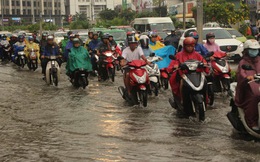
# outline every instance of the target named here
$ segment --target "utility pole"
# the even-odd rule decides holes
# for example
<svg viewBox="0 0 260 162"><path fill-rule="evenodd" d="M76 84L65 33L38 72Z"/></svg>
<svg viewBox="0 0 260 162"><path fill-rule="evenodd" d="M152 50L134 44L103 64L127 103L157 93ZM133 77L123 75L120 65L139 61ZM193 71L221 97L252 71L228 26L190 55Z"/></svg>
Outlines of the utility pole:
<svg viewBox="0 0 260 162"><path fill-rule="evenodd" d="M159 0L159 15L161 18L161 0Z"/></svg>
<svg viewBox="0 0 260 162"><path fill-rule="evenodd" d="M42 30L43 32L42 25L42 13L43 15L42 11L43 13L42 8L43 0L40 0L40 34L42 37Z"/></svg>
<svg viewBox="0 0 260 162"><path fill-rule="evenodd" d="M186 27L186 0L183 0L183 28L185 31Z"/></svg>
<svg viewBox="0 0 260 162"><path fill-rule="evenodd" d="M1 10L2 16L1 14L2 18L2 31L4 31L4 9L3 11L4 5L4 0L2 0L1 3Z"/></svg>
<svg viewBox="0 0 260 162"><path fill-rule="evenodd" d="M197 13L196 17L197 15L196 23L198 35L200 36L199 39L199 43L202 43L203 39L202 37L203 33L203 0L197 0Z"/></svg>
<svg viewBox="0 0 260 162"><path fill-rule="evenodd" d="M35 18L34 7L34 1L32 0L31 1L32 10L31 8L32 20L32 24L36 23L35 22Z"/></svg>

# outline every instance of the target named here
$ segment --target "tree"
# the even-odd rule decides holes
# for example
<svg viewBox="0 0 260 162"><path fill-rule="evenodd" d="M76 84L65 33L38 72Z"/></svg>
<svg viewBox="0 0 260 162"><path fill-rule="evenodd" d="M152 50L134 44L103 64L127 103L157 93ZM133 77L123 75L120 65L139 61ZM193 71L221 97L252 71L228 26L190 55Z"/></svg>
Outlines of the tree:
<svg viewBox="0 0 260 162"><path fill-rule="evenodd" d="M204 3L204 14L205 18L209 21L215 21L221 24L227 25L228 24L234 24L238 22L244 21L244 20L248 19L249 14L249 10L247 5L241 3L239 9L236 9L234 3L227 2L224 0L215 0L213 1L208 3Z"/></svg>
<svg viewBox="0 0 260 162"><path fill-rule="evenodd" d="M102 10L99 14L100 19L105 20L112 20L116 17L118 16L118 12L115 11L110 9L105 9L107 10Z"/></svg>
<svg viewBox="0 0 260 162"><path fill-rule="evenodd" d="M70 25L70 29L88 29L90 25L89 22L89 21L86 14L84 13L76 13L75 17L74 15L74 20Z"/></svg>

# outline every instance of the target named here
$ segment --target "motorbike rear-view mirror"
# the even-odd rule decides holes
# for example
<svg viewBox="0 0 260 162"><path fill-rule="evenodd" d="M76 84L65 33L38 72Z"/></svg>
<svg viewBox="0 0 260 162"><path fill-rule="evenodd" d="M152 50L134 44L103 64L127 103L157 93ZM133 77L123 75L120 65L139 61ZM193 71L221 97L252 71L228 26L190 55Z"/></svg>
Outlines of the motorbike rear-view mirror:
<svg viewBox="0 0 260 162"><path fill-rule="evenodd" d="M169 55L169 58L172 60L176 60L176 57L173 55Z"/></svg>
<svg viewBox="0 0 260 162"><path fill-rule="evenodd" d="M252 66L250 65L242 65L242 69L247 70L254 70Z"/></svg>
<svg viewBox="0 0 260 162"><path fill-rule="evenodd" d="M152 53L148 56L153 57L155 56L155 53Z"/></svg>

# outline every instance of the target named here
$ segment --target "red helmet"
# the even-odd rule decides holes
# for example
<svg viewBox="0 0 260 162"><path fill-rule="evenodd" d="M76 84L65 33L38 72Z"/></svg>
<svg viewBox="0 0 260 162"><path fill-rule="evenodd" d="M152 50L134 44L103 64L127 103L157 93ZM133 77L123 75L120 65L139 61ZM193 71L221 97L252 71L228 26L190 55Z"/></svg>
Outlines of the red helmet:
<svg viewBox="0 0 260 162"><path fill-rule="evenodd" d="M189 37L185 38L183 44L185 45L183 46L188 45L195 45L196 42L194 38L192 37Z"/></svg>

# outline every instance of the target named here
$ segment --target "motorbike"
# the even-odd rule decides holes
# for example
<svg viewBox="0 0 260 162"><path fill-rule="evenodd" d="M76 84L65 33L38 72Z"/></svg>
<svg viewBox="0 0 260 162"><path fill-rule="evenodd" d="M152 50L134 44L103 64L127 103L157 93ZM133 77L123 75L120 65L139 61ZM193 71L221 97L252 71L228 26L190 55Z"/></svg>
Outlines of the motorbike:
<svg viewBox="0 0 260 162"><path fill-rule="evenodd" d="M11 47L9 43L10 42L6 42L3 44L1 44L3 53L2 60L3 61L7 60L10 61L11 59Z"/></svg>
<svg viewBox="0 0 260 162"><path fill-rule="evenodd" d="M35 71L38 67L38 60L36 52L38 52L33 49L29 49L28 52L29 52L29 56L28 60L27 65L29 69Z"/></svg>
<svg viewBox="0 0 260 162"><path fill-rule="evenodd" d="M205 68L205 64L197 60L188 60L186 61L180 65L180 68L176 69L176 71L180 71L184 74L181 77L181 82L183 83L182 90L181 94L182 94L183 103L177 98L180 98L174 95L174 97L169 99L169 102L173 108L175 108L189 116L198 116L200 121L204 121L205 119L206 104L207 88L207 81L205 76L201 69ZM176 58L175 57L171 55L170 58L174 60Z"/></svg>
<svg viewBox="0 0 260 162"><path fill-rule="evenodd" d="M24 47L19 47L18 51L18 55L16 61L17 65L22 68L24 68L24 67L27 63L27 59L26 55L24 51Z"/></svg>
<svg viewBox="0 0 260 162"><path fill-rule="evenodd" d="M118 89L123 98L134 105L138 105L139 103L139 102L145 107L147 107L147 98L148 98L147 94L148 94L147 90L150 85L149 76L146 70L146 62L142 60L132 60L134 61L130 62L127 64L130 69L129 73L130 77L130 79L131 93L132 97L129 96L126 89L124 87L120 86Z"/></svg>
<svg viewBox="0 0 260 162"><path fill-rule="evenodd" d="M115 57L113 52L111 51L107 51L103 53L102 56L105 56L102 63L102 74L101 76L102 80L108 80L110 78L112 81L113 83L115 80L115 59L116 61L117 57Z"/></svg>
<svg viewBox="0 0 260 162"><path fill-rule="evenodd" d="M58 86L58 84L60 77L60 69L59 65L57 61L58 56L50 56L46 58L50 59L49 60L46 67L46 76L45 80L48 85L53 85Z"/></svg>
<svg viewBox="0 0 260 162"><path fill-rule="evenodd" d="M245 113L243 108L239 107L236 106L234 100L235 100L236 88L237 84L238 83L234 82L230 84L231 98L230 102L231 110L227 115L228 120L229 120L234 128L239 132L244 134L248 134L254 137L259 138L260 138L260 134L251 129L247 124L246 120L245 119ZM253 81L249 81L248 83L252 93L260 94L260 74L256 74ZM248 69L248 65L242 65L242 68L246 70L252 70L250 65ZM260 125L260 114L259 113L258 122L259 124L257 125ZM258 113L260 110L260 106L258 103Z"/></svg>
<svg viewBox="0 0 260 162"><path fill-rule="evenodd" d="M150 82L149 93L151 94L152 92L156 95L154 96L158 96L159 90L160 71L158 65L154 63L156 62L160 60L161 60L161 58L157 56L156 57L154 53L150 54L147 58L148 61L152 63L150 65L146 65L146 69L148 73Z"/></svg>
<svg viewBox="0 0 260 162"><path fill-rule="evenodd" d="M88 73L89 75L88 71L82 68L78 68L80 69L76 69L73 74L73 78L71 80L72 85L77 88L82 87L83 89L87 88L85 87L88 86Z"/></svg>
<svg viewBox="0 0 260 162"><path fill-rule="evenodd" d="M166 90L168 89L169 83L169 74L167 70L167 68L163 68L161 69L160 70L160 86Z"/></svg>
<svg viewBox="0 0 260 162"><path fill-rule="evenodd" d="M227 55L225 54L224 56L223 53L219 52L214 52L213 56L214 58L214 60L210 61L212 72L210 76L208 78L209 82L208 83L208 91L209 101L209 105L213 105L214 101L214 93L216 92L220 92L224 93L225 92L229 92L230 88L231 70L230 66L226 59L223 58Z"/></svg>

